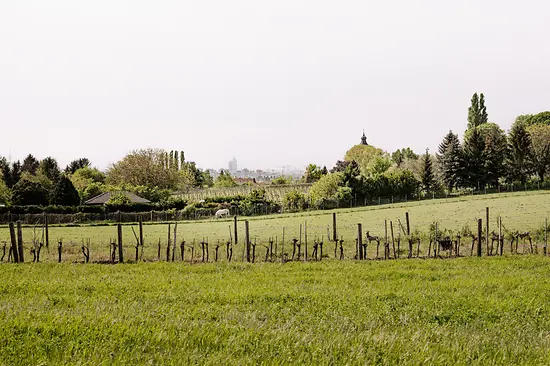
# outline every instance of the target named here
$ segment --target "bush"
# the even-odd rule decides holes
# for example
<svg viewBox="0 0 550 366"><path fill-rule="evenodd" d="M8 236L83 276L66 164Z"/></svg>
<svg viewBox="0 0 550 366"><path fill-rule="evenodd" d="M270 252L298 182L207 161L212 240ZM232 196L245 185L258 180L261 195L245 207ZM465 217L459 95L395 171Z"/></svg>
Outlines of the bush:
<svg viewBox="0 0 550 366"><path fill-rule="evenodd" d="M288 210L293 211L297 211L302 210L307 208L307 200L305 194L297 191L291 191L286 194L283 199L283 207Z"/></svg>
<svg viewBox="0 0 550 366"><path fill-rule="evenodd" d="M47 204L48 200L48 191L39 183L24 179L15 184L12 190L12 200L13 204L18 205L43 205Z"/></svg>

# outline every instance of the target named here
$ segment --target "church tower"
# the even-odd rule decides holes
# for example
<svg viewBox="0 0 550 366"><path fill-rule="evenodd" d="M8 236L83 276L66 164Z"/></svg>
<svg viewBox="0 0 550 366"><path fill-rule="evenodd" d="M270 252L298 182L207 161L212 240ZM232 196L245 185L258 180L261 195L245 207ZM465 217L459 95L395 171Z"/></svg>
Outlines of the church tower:
<svg viewBox="0 0 550 366"><path fill-rule="evenodd" d="M368 145L367 140L367 138L363 129L363 134L361 138L361 145L365 145L366 146Z"/></svg>

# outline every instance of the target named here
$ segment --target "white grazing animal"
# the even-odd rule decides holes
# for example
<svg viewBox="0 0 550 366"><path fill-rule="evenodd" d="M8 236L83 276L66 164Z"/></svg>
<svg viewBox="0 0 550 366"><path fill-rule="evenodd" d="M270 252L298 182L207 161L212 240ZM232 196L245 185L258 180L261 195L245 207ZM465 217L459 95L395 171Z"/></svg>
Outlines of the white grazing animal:
<svg viewBox="0 0 550 366"><path fill-rule="evenodd" d="M215 212L215 218L226 217L228 217L230 212L229 213L229 209L221 209Z"/></svg>

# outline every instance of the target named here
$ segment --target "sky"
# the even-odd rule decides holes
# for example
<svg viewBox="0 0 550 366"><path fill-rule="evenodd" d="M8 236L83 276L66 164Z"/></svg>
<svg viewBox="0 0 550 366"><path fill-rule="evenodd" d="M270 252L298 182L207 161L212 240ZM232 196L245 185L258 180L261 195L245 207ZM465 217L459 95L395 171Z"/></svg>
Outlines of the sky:
<svg viewBox="0 0 550 366"><path fill-rule="evenodd" d="M434 0L340 1L306 0L185 0L142 1L103 0L85 1L63 0L1 0L0 11L0 155L22 160L29 152L38 157L54 156L63 167L74 158L87 157L102 170L132 150L148 147L181 150L201 168L225 168L234 155L240 167L279 169L283 166L302 167L310 162L330 167L359 141L364 128L369 143L390 152L406 146L420 153L429 147L433 153L449 129L462 135L466 127L467 111L473 92L484 92L490 120L507 131L517 115L550 110L550 5L547 1L475 0L448 1Z"/></svg>

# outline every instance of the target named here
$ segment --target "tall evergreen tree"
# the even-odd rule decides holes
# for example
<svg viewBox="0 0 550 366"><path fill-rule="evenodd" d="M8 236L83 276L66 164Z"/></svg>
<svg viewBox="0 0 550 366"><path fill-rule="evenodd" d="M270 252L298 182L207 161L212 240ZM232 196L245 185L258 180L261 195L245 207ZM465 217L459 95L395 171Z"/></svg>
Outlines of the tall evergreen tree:
<svg viewBox="0 0 550 366"><path fill-rule="evenodd" d="M65 175L61 175L57 180L53 188L51 195L51 200L53 204L67 206L76 206L80 204L80 197L78 193L70 179Z"/></svg>
<svg viewBox="0 0 550 366"><path fill-rule="evenodd" d="M446 185L448 190L451 191L459 185L459 181L462 168L462 150L458 136L451 131L444 137L442 142L439 146L439 153L437 157L441 167L442 171L443 180Z"/></svg>
<svg viewBox="0 0 550 366"><path fill-rule="evenodd" d="M60 170L57 162L55 158L49 157L45 157L40 163L39 168L39 172L46 176L49 180L54 181L58 178L60 174Z"/></svg>
<svg viewBox="0 0 550 366"><path fill-rule="evenodd" d="M421 180L424 191L428 194L434 191L436 186L436 182L433 170L433 166L431 158L428 149L426 149L426 152L422 159L422 175Z"/></svg>
<svg viewBox="0 0 550 366"><path fill-rule="evenodd" d="M484 149L485 151L485 142L478 128L474 128L468 138L465 140L463 149L464 153L464 162L463 166L462 179L467 186L474 188L479 188L484 187L486 182Z"/></svg>
<svg viewBox="0 0 550 366"><path fill-rule="evenodd" d="M27 172L33 175L35 175L38 169L39 165L39 161L31 154L30 154L24 159L22 167L22 172Z"/></svg>
<svg viewBox="0 0 550 366"><path fill-rule="evenodd" d="M65 168L65 172L68 174L73 174L78 170L82 168L89 167L90 167L91 163L88 158L81 158L74 160Z"/></svg>
<svg viewBox="0 0 550 366"><path fill-rule="evenodd" d="M498 186L499 178L505 175L505 167L506 145L503 146L495 134L488 134L485 139L485 145L484 154L485 162L484 166L486 178L486 182L493 187Z"/></svg>
<svg viewBox="0 0 550 366"><path fill-rule="evenodd" d="M509 134L508 163L508 173L509 181L519 180L524 185L531 170L531 163L529 154L531 147L531 138L524 125L520 123L518 124L514 124Z"/></svg>

